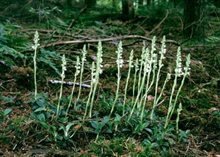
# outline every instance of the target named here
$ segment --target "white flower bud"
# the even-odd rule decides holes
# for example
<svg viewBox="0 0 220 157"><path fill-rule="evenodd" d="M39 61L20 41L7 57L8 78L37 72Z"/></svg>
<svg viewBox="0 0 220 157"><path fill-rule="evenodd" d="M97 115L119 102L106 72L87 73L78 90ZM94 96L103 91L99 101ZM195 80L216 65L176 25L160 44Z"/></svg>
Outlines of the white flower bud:
<svg viewBox="0 0 220 157"><path fill-rule="evenodd" d="M77 55L77 59L75 67L76 71L75 73L75 77L79 75L81 67L80 66L80 60L78 56Z"/></svg>
<svg viewBox="0 0 220 157"><path fill-rule="evenodd" d="M65 78L65 71L67 70L66 65L67 64L66 59L64 54L62 57L62 65L61 63L62 69L61 78Z"/></svg>
<svg viewBox="0 0 220 157"><path fill-rule="evenodd" d="M118 50L116 51L117 55L117 59L116 62L118 66L118 67L122 68L123 66L124 60L123 62L122 53L123 51L122 46L122 42L120 41L118 46Z"/></svg>
<svg viewBox="0 0 220 157"><path fill-rule="evenodd" d="M181 51L180 47L178 47L177 54L176 63L175 74L179 77L183 75L184 74L182 70L182 62L181 55Z"/></svg>
<svg viewBox="0 0 220 157"><path fill-rule="evenodd" d="M34 46L33 44L32 49L36 50L40 45L39 42L39 36L38 31L36 31L34 37L33 42L34 40Z"/></svg>

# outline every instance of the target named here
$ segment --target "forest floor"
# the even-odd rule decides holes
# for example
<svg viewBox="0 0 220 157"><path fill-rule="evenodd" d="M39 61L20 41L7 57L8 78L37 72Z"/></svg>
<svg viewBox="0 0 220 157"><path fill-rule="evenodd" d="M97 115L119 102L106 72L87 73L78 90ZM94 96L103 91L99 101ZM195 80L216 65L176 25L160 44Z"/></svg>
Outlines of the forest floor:
<svg viewBox="0 0 220 157"><path fill-rule="evenodd" d="M6 23L5 28L10 41L18 52L22 53L25 57L6 58L7 66L0 58L0 90L1 94L0 103L0 109L1 113L0 118L1 125L0 132L0 156L78 156L100 156L105 151L114 156L129 156L130 150L135 157L144 149L141 143L143 136L134 134L134 138L129 136L120 136L111 140L112 136L106 133L106 138L101 137L97 142L91 143L95 136L91 133L84 133L78 125L73 128L80 131L72 147L51 141L46 139L52 134L50 128L45 127L45 132L33 119L33 107L30 105L33 97L34 86L33 83L33 64L32 60L33 54L31 47L35 31L38 30L40 37L40 45L44 50L40 57L45 52L48 61L40 58L37 77L38 81L38 91L45 93L50 97L51 101L56 102L58 98L60 88L60 84L51 84L49 80L60 80L58 73L61 69L61 53L66 55L68 65L67 66L66 81L72 81L76 56L80 55L84 44L86 44L88 52L84 76L85 80L90 80L90 72L91 62L96 60L97 44L99 40L103 41L103 49L104 71L102 76L98 93L99 97L105 97L105 93L111 95L116 89L116 77L117 69L115 62L118 37L122 37L124 53L123 54L124 59L128 60L130 51L134 50L135 57L141 56L140 55L143 44L142 36L151 39L155 34L160 42L164 33L168 39L173 39L167 42L167 56L168 60L175 60L176 52L178 45L182 40L181 31L179 24L171 26L173 18L167 18L166 22L159 24L161 19L154 21L148 17L140 17L135 20L124 22L114 19L109 19L104 16L88 19L86 15L76 22L69 20L69 25L60 19L56 19L54 23L49 23L49 20L44 23L33 24L26 22L16 21L16 23ZM191 53L191 70L190 75L185 83L179 98L183 105L183 110L181 114L179 124L181 130L184 130L187 135L184 142L173 145L170 150L174 156L220 156L220 150L220 57L220 53L219 40L216 43L188 41L181 45L183 57ZM72 87L68 86L64 86L64 95L68 96ZM213 34L213 30L217 30L217 26L213 24L211 30L206 34ZM89 90L83 88L82 95L86 96ZM163 115L166 111L162 106L159 110ZM167 69L173 69L173 64L169 65L167 62ZM151 41L146 39L146 45L150 47ZM121 142L125 142L122 147L115 147L121 145ZM67 41L75 41L69 44ZM127 71L126 66L122 70ZM122 85L125 84L125 76ZM104 150L98 150L100 146Z"/></svg>

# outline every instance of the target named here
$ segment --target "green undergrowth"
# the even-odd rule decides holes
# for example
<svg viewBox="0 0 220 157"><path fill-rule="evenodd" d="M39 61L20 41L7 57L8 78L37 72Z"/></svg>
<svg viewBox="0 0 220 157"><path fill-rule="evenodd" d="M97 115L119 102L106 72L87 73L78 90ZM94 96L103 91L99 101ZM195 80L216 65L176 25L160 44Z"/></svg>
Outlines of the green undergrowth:
<svg viewBox="0 0 220 157"><path fill-rule="evenodd" d="M33 145L34 149L37 144L40 148L49 147L53 144L60 149L69 150L74 150L74 154L88 156L92 155L103 156L123 155L158 156L156 155L165 156L170 155L174 153L172 149L173 146L178 143L185 143L190 132L180 130L177 135L175 125L171 124L165 130L164 127L165 119L164 115L158 116L153 121L146 117L141 123L139 117L139 112L135 112L133 117L128 122L128 115L121 116L123 107L118 103L115 109L115 114L111 117L107 116L111 109L111 103L113 103L113 99L107 99L103 95L95 106L94 111L95 111L91 118L83 120L83 116L85 109L85 103L81 102L78 103L75 110L71 109L67 118L65 115L66 108L62 106L59 118L56 118L56 105L50 102L47 95L43 93L39 93L37 99L30 102L32 109L30 116L23 116L19 115L15 117L11 117L13 109L8 108L1 112L1 125L5 126L1 133L0 139L1 141L1 146L10 150L11 146L16 151L20 152L25 145L23 144ZM68 98L62 97L62 104L67 103ZM146 111L145 116L149 117L149 111ZM127 107L126 110L131 110L131 107Z"/></svg>

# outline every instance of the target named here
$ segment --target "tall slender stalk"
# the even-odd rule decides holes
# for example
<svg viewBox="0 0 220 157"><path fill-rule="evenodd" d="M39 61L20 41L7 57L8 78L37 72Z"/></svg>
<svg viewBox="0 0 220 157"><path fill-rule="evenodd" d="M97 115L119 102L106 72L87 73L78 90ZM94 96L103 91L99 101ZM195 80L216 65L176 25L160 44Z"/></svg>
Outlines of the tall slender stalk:
<svg viewBox="0 0 220 157"><path fill-rule="evenodd" d="M174 106L171 112L171 116L173 114L175 107L175 106L177 103L178 98L184 84L186 77L187 76L191 73L189 72L190 70L190 66L189 68L190 64L190 54L188 54L186 60L186 66L185 64L183 75L182 73L183 77L182 80L177 92L174 102Z"/></svg>
<svg viewBox="0 0 220 157"><path fill-rule="evenodd" d="M163 59L165 59L165 56L164 56L166 52L166 47L165 42L166 40L164 35L162 42L161 43L161 49L159 53L160 54L159 65L157 72L156 78L155 91L154 97L154 101L150 117L151 121L153 118L154 111L157 104L156 105L157 101L158 85L159 84L160 76L161 69L164 65L163 64Z"/></svg>
<svg viewBox="0 0 220 157"><path fill-rule="evenodd" d="M116 62L118 71L117 76L117 87L114 101L110 112L110 116L111 116L114 110L116 102L117 102L119 94L120 82L121 77L120 68L124 67L123 66L123 61L122 54L123 50L122 46L122 42L120 41L118 45L118 48L116 52L117 56L117 58Z"/></svg>
<svg viewBox="0 0 220 157"><path fill-rule="evenodd" d="M168 125L174 111L176 106L177 100L183 85L185 80L186 76L189 75L190 65L190 53L187 57L186 60L186 64L184 68L184 72L182 71L182 67L181 50L179 46L177 53L176 64L175 73L175 77L170 98L169 103L168 112L167 114L165 123L164 128L167 128ZM182 76L183 74L182 82L181 80L181 85L179 87L177 91L177 93L175 97L175 98L173 103L173 98L174 92L177 82L177 78Z"/></svg>
<svg viewBox="0 0 220 157"><path fill-rule="evenodd" d="M132 97L133 95L132 100L132 105L134 103L135 97L136 81L137 79L137 73L139 69L139 64L138 66L139 62L137 58L134 64L135 68L134 79L133 84L133 88L132 95L133 93Z"/></svg>
<svg viewBox="0 0 220 157"><path fill-rule="evenodd" d="M168 106L168 111L165 124L164 128L166 128L167 127L170 120L172 116L176 106L178 98L182 88L185 81L186 75L187 77L190 73L189 74L190 68L190 54L188 54L186 60L186 64L184 68L184 72L182 72L181 55L181 53L180 48L178 50L177 61L176 61L177 63L175 71L175 78L174 83L178 82L177 81L177 77L181 77L179 76L183 75L183 77L180 85L178 89L173 103L172 104L173 99L172 96L173 98L172 94L174 93L171 93L169 107Z"/></svg>
<svg viewBox="0 0 220 157"><path fill-rule="evenodd" d="M94 86L95 82L96 84L95 75L95 64L96 63L92 62L91 73L91 81L90 86L91 86L88 99L87 100L85 111L83 119L83 122L85 120L88 110L91 99L92 94Z"/></svg>
<svg viewBox="0 0 220 157"><path fill-rule="evenodd" d="M34 96L36 101L37 97L37 60L36 62L37 58L37 50L40 45L39 42L39 36L38 31L36 31L34 37L33 42L34 40L34 46L33 44L32 49L34 49L34 55L33 59L34 65L34 85L35 89Z"/></svg>
<svg viewBox="0 0 220 157"><path fill-rule="evenodd" d="M175 75L175 76L172 88L171 93L169 100L168 112L167 113L165 124L164 128L166 128L168 125L170 117L170 114L172 110L173 106L173 104L172 104L174 92L177 84L177 75Z"/></svg>
<svg viewBox="0 0 220 157"><path fill-rule="evenodd" d="M140 119L141 117L141 121L142 123L144 113L145 105L148 99L148 93L151 89L155 81L155 78L157 66L157 54L152 51L151 54L152 58L151 56L151 66L153 66L152 69L148 74L147 78L147 82L146 84L144 96L141 98L140 103L142 105ZM151 75L151 71L152 73L152 78L150 81Z"/></svg>
<svg viewBox="0 0 220 157"><path fill-rule="evenodd" d="M159 95L156 100L156 107L158 105L163 93L167 83L171 78L171 74L169 73L168 72L165 80L163 84L163 86L161 90ZM153 111L152 110L152 112L153 112Z"/></svg>
<svg viewBox="0 0 220 157"><path fill-rule="evenodd" d="M144 101L144 105L146 102L147 94L150 90L153 84L154 84L155 72L157 68L157 54L155 53L156 47L155 49L156 45L156 37L154 36L152 40L151 47L150 55L146 65L147 73L147 79L145 87L145 92L144 94L139 101L140 107L142 103L143 105L143 99ZM152 79L151 78L151 74L153 74Z"/></svg>
<svg viewBox="0 0 220 157"><path fill-rule="evenodd" d="M154 55L155 57L154 51L156 50L155 48L156 38L155 36L152 40L150 55L149 56L149 51L148 47L143 54L143 52L142 50L143 55L143 59L142 60L143 63L140 63L144 65L144 75L143 75L140 87L138 90L138 92L132 109L129 116L128 120L130 120L131 117L134 112L135 109L137 104L140 100L140 97L143 91L146 78L146 76L148 76L147 79L147 87L150 80L150 75L153 68L152 69L153 59ZM139 106L140 108L141 106L141 102ZM147 89L148 88L144 89L147 90Z"/></svg>
<svg viewBox="0 0 220 157"><path fill-rule="evenodd" d="M65 76L65 71L67 70L66 67L66 60L65 55L63 55L62 60L62 65L60 66L62 66L61 81L60 92L58 101L57 110L56 114L57 116L58 117L60 109L60 105L63 91L63 84Z"/></svg>
<svg viewBox="0 0 220 157"><path fill-rule="evenodd" d="M178 108L177 111L176 125L176 132L178 135L179 131L179 120L182 109L182 104L180 103Z"/></svg>
<svg viewBox="0 0 220 157"><path fill-rule="evenodd" d="M78 75L79 75L80 71L80 60L78 56L77 59L75 67L76 71L75 71L73 84L72 88L69 102L66 112L66 116L67 116L69 109L71 105L74 91L75 87L76 80ZM74 103L74 107L75 109L75 105Z"/></svg>
<svg viewBox="0 0 220 157"><path fill-rule="evenodd" d="M139 102L139 99L141 95L143 90L146 77L147 72L146 69L147 71L146 65L147 67L147 63L145 63L144 73L143 78L140 85L140 89L139 87L138 89L137 93L138 92L136 97L131 111L129 117L129 121L132 115L133 114L138 102Z"/></svg>
<svg viewBox="0 0 220 157"><path fill-rule="evenodd" d="M140 62L140 66L138 76L138 83L137 88L139 91L141 84L142 76L141 76L143 72L143 66L145 65L144 62L145 64L145 59L146 51L145 42L144 45L142 48L142 52Z"/></svg>
<svg viewBox="0 0 220 157"><path fill-rule="evenodd" d="M133 49L130 54L129 61L129 66L128 73L127 77L126 82L124 93L123 109L123 116L125 112L125 105L127 97L127 90L130 77L131 69L133 66Z"/></svg>
<svg viewBox="0 0 220 157"><path fill-rule="evenodd" d="M86 45L84 45L82 53L81 65L80 72L80 78L79 89L77 98L75 102L75 105L73 106L75 106L79 99L81 94L82 84L82 77L84 70L84 66L86 59L87 50L86 49Z"/></svg>
<svg viewBox="0 0 220 157"><path fill-rule="evenodd" d="M100 40L98 44L97 60L96 65L95 80L94 86L91 98L91 101L89 113L89 117L91 118L92 114L93 104L96 92L97 87L99 82L99 76L102 72L102 66L103 68L102 61L103 63L102 55L103 57L102 44Z"/></svg>

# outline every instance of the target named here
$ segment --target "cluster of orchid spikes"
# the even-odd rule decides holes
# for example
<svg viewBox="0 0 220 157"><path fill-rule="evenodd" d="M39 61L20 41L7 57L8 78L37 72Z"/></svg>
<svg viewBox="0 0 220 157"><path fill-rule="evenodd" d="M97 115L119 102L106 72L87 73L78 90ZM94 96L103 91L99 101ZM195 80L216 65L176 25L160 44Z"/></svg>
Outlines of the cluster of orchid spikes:
<svg viewBox="0 0 220 157"><path fill-rule="evenodd" d="M116 106L122 99L123 108L123 115L128 114L128 121L134 113L139 113L140 120L143 121L145 111L146 103L149 101L153 101L152 106L149 118L153 121L155 114L155 109L163 102L162 98L163 94L168 82L173 78L171 93L169 99L168 110L164 127L165 128L167 127L172 116L175 110L178 98L186 78L189 74L190 68L190 53L186 58L186 62L184 67L182 66L181 51L179 47L177 51L175 72L172 74L168 72L166 78L163 80L161 78L161 71L164 66L164 63L166 51L166 40L164 36L161 42L161 47L158 54L156 51L156 37L153 37L150 49L144 45L142 49L141 58L139 59L134 57L134 51L132 50L129 57L128 64L128 69L127 76L122 98L120 92L121 72L124 62L122 55L123 51L122 42L120 41L116 52L117 56L116 62L117 70L117 82L115 96L109 115L111 116L114 112ZM90 90L88 98L87 98L83 120L87 117L91 118L93 109L96 92L98 88L100 77L103 71L103 56L102 43L99 41L98 46L97 57L96 62L92 62L91 71L91 79ZM73 84L66 112L66 116L68 116L69 109L74 103L74 110L80 98L81 92L81 86L83 78L84 66L86 60L86 56L87 52L85 45L82 52L82 58L77 57L75 67L75 72L73 80ZM33 48L35 52L34 55L34 69L35 95L35 99L37 94L36 71L36 59L39 37L38 33L36 31L35 35ZM131 109L126 111L126 105L128 105L129 100L127 96L128 87L129 83L132 83L132 92ZM65 78L66 64L66 59L64 54L62 60L62 68L61 79L63 83ZM61 82L60 92L57 107L57 117L59 116L61 100L63 91L63 85ZM77 78L80 80L79 85L80 84L77 97L73 103L73 95ZM182 103L177 110L178 114L177 119L177 124L179 120L179 116L182 109ZM159 87L159 82L163 81L162 87ZM152 92L155 94L152 96L148 93ZM180 85L177 84L180 79ZM178 130L178 124L176 126ZM134 73L132 74L132 70Z"/></svg>

